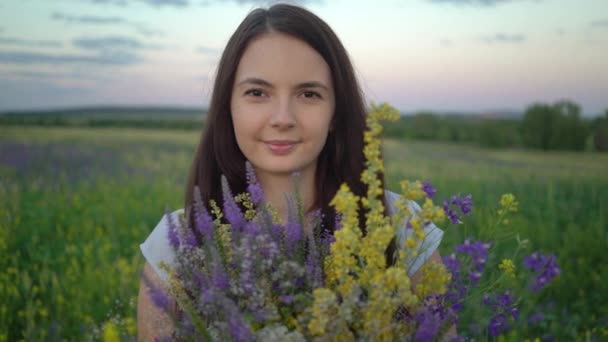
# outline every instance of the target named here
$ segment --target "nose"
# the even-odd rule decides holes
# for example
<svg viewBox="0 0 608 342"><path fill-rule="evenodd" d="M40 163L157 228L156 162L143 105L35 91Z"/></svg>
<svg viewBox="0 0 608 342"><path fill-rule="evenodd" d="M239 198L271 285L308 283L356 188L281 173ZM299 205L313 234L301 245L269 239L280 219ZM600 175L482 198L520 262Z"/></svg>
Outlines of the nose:
<svg viewBox="0 0 608 342"><path fill-rule="evenodd" d="M275 107L271 116L270 121L271 126L275 128L284 129L294 127L296 122L295 115L295 109L291 100L289 99L283 99L278 101L276 107Z"/></svg>

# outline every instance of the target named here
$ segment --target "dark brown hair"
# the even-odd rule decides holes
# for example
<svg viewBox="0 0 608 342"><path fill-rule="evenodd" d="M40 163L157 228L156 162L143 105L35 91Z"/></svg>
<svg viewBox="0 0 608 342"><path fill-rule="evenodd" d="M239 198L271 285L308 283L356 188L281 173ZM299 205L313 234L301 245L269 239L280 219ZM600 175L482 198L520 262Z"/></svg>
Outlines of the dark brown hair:
<svg viewBox="0 0 608 342"><path fill-rule="evenodd" d="M238 65L245 50L252 39L269 32L280 32L304 41L321 55L330 68L335 97L335 110L332 123L333 129L329 134L326 143L319 156L315 177L315 196L312 208L321 208L324 219L323 226L333 233L335 222L335 214L328 205L341 184L345 182L357 196L365 196L367 187L361 181L361 174L364 169L365 159L363 155L366 107L353 67L345 49L336 35L324 21L306 9L297 6L285 4L276 4L267 9L258 8L249 13L230 38L219 62L204 130L195 155L185 193L185 209L190 213L193 201L194 186L200 187L202 202L207 204L211 198L221 205L222 199L220 180L221 174L225 175L234 194L246 192L245 157L239 148L235 138L230 108L232 90ZM394 243L391 243L390 256L394 250ZM359 216L364 228L364 215ZM193 216L189 214L189 220L193 224Z"/></svg>

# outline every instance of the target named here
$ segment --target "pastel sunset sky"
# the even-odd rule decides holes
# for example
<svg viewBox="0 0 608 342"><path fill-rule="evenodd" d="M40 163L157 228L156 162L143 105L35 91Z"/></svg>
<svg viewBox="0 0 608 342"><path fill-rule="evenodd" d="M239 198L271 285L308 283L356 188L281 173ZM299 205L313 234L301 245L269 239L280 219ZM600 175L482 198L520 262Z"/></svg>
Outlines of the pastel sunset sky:
<svg viewBox="0 0 608 342"><path fill-rule="evenodd" d="M581 105L585 116L597 115L608 108L608 0L407 0L395 1L312 0L295 2L315 12L332 27L345 45L353 61L368 100L387 101L406 113L419 110L460 111L523 110L533 102L552 102L562 99L570 99ZM0 110L50 109L102 105L151 105L193 107L203 107L207 105L218 59L229 37L249 11L258 6L268 6L272 2L235 0L1 0L0 5Z"/></svg>

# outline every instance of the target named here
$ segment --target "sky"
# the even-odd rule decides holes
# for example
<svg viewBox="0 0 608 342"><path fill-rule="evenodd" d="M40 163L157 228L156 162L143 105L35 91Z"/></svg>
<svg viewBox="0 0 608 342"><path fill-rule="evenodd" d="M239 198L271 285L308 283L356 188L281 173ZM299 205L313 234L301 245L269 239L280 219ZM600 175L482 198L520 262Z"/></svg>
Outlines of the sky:
<svg viewBox="0 0 608 342"><path fill-rule="evenodd" d="M532 103L552 103L566 98L580 105L584 116L596 116L608 109L608 0L387 0L371 1L341 0L311 0L293 2L314 12L332 27L349 52L367 101L388 102L406 113L424 110L462 112L522 111ZM275 2L249 0L0 0L0 111L69 108L73 107L107 105L205 107L208 102L219 57L230 36L248 12L259 6L266 7Z"/></svg>

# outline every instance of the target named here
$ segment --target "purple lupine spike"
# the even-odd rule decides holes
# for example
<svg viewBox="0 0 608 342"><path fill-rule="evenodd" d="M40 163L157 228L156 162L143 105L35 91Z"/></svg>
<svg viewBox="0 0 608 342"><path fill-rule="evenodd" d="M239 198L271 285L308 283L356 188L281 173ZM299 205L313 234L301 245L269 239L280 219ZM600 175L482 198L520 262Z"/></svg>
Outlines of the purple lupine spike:
<svg viewBox="0 0 608 342"><path fill-rule="evenodd" d="M423 190L427 195L429 198L433 199L434 196L437 191L431 184L429 179L428 181L423 182Z"/></svg>
<svg viewBox="0 0 608 342"><path fill-rule="evenodd" d="M447 199L443 201L443 209L447 216L450 220L452 224L460 223L460 216L455 209L451 208L454 207L458 208L463 215L468 215L472 210L473 205L472 198L471 194L464 196L460 195L456 195L452 196L451 200L447 200Z"/></svg>
<svg viewBox="0 0 608 342"><path fill-rule="evenodd" d="M261 231L260 227L258 223L254 221L248 221L245 225L244 230L245 234L252 236L252 237L258 235Z"/></svg>
<svg viewBox="0 0 608 342"><path fill-rule="evenodd" d="M543 288L560 273L560 269L556 261L555 255L543 255L536 252L524 258L524 267L532 271L535 276L534 283L531 287L533 291L537 292Z"/></svg>
<svg viewBox="0 0 608 342"><path fill-rule="evenodd" d="M213 282L214 286L223 291L226 291L229 287L229 281L228 276L220 262L219 264L215 263L212 282Z"/></svg>
<svg viewBox="0 0 608 342"><path fill-rule="evenodd" d="M195 224L195 229L200 233L204 240L213 241L213 220L202 200L199 187L195 185L194 192L194 205L193 205Z"/></svg>
<svg viewBox="0 0 608 342"><path fill-rule="evenodd" d="M259 183L256 176L255 171L252 165L249 161L246 161L246 169L247 185L248 183L247 189L255 206L258 206L259 204L264 202L264 194L260 184Z"/></svg>
<svg viewBox="0 0 608 342"><path fill-rule="evenodd" d="M480 279L484 269L484 267L488 257L488 253L491 246L491 243L485 243L481 241L475 241L472 243L468 238L463 244L455 246L456 251L460 253L468 255L471 259L473 263L473 267L470 271L469 278L475 287Z"/></svg>
<svg viewBox="0 0 608 342"><path fill-rule="evenodd" d="M164 290L160 287L152 285L153 286L150 286L148 290L148 294L150 298L157 308L159 308L166 312L169 312L169 305L170 305L168 296L167 295Z"/></svg>
<svg viewBox="0 0 608 342"><path fill-rule="evenodd" d="M470 195L463 196L453 197L452 202L455 205L459 207L461 211L464 215L468 215L471 211L473 206L472 197L471 193Z"/></svg>
<svg viewBox="0 0 608 342"><path fill-rule="evenodd" d="M245 223L245 219L243 214L239 206L235 201L227 180L223 174L221 177L221 182L223 198L223 211L226 218L231 225L231 229L236 232L241 231Z"/></svg>
<svg viewBox="0 0 608 342"><path fill-rule="evenodd" d="M304 237L303 228L298 219L298 214L296 205L296 201L290 196L286 196L288 206L287 211L287 223L285 227L285 233L287 248L288 251L292 251L298 242L302 241Z"/></svg>
<svg viewBox="0 0 608 342"><path fill-rule="evenodd" d="M425 307L416 313L415 319L418 324L418 327L414 336L414 341L421 342L433 341L437 335L439 331L441 324L439 317L434 314L426 307Z"/></svg>
<svg viewBox="0 0 608 342"><path fill-rule="evenodd" d="M178 228L173 220L169 207L167 206L165 209L165 214L167 221L168 228L167 232L168 236L168 240L171 246L174 250L178 249L180 245L180 242Z"/></svg>
<svg viewBox="0 0 608 342"><path fill-rule="evenodd" d="M460 272L460 263L455 254L453 252L450 256L446 256L442 257L442 260L448 271L454 276L458 273Z"/></svg>
<svg viewBox="0 0 608 342"><path fill-rule="evenodd" d="M457 224L460 222L460 218L456 211L455 211L450 207L450 203L446 200L444 200L443 205L443 209L446 215L450 220L451 224Z"/></svg>
<svg viewBox="0 0 608 342"><path fill-rule="evenodd" d="M187 223L183 215L178 215L178 236L180 239L180 243L188 248L192 248L198 246L199 244L195 235L191 227Z"/></svg>
<svg viewBox="0 0 608 342"><path fill-rule="evenodd" d="M488 329L490 336L495 337L509 330L508 321L509 315L516 321L518 318L518 310L515 304L515 297L508 290L503 294L492 294L494 295L485 294L483 300L484 304L491 307L493 311L493 316L488 325Z"/></svg>
<svg viewBox="0 0 608 342"><path fill-rule="evenodd" d="M238 341L243 342L254 341L254 338L249 328L243 320L239 316L232 314L228 320L228 327L233 341Z"/></svg>

